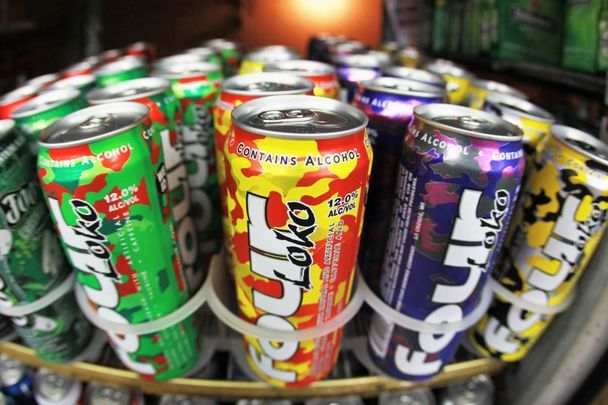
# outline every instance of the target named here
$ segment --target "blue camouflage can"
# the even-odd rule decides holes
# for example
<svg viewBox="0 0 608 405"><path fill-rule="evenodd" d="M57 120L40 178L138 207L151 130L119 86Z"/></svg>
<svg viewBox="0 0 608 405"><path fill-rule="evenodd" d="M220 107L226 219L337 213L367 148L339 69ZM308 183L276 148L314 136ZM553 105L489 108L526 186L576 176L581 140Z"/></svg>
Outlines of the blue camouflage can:
<svg viewBox="0 0 608 405"><path fill-rule="evenodd" d="M335 58L336 72L341 88L340 101L350 103L353 99L357 91L359 83L365 81L374 79L381 76L381 70L382 66L379 60L372 55L360 54L355 54L351 55L341 56Z"/></svg>
<svg viewBox="0 0 608 405"><path fill-rule="evenodd" d="M35 405L36 403L33 394L33 379L31 371L22 363L9 357L4 354L0 354L0 392L20 405Z"/></svg>
<svg viewBox="0 0 608 405"><path fill-rule="evenodd" d="M520 186L524 165L521 130L508 122L487 113L449 104L428 104L414 108L414 116L405 137L398 172L391 228L380 281L379 293L385 302L393 308L413 318L429 323L459 322L477 308L507 229ZM450 361L461 340L463 332L422 333L399 326L377 314L373 318L368 341L370 355L380 369L397 379L422 380L434 376Z"/></svg>
<svg viewBox="0 0 608 405"><path fill-rule="evenodd" d="M362 233L361 248L359 252L359 263L367 278L371 282L378 280L382 267L386 244L390 227L390 222L396 184L396 178L404 138L415 107L419 105L446 101L446 93L444 89L410 80L388 77L382 77L363 82L352 103L369 117L368 134L375 158L372 168L366 205L371 208L366 212Z"/></svg>

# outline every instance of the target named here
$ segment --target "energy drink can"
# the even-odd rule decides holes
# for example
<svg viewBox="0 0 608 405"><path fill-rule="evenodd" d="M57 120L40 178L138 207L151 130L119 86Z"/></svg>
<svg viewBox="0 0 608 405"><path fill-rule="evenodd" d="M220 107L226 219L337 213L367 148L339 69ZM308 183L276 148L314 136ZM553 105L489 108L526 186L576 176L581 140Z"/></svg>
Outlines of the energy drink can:
<svg viewBox="0 0 608 405"><path fill-rule="evenodd" d="M184 160L186 164L191 195L193 217L198 234L199 251L203 256L204 264L209 265L212 255L218 251L221 240L221 215L218 178L215 161L214 144L214 135L212 109L217 97L223 76L219 65L208 63L193 63L189 64L166 64L158 67L154 75L170 79L173 92L182 105L182 114L178 121L184 145Z"/></svg>
<svg viewBox="0 0 608 405"><path fill-rule="evenodd" d="M494 278L512 294L527 302L547 307L558 306L568 299L594 252L605 230L608 208L608 146L591 135L569 127L554 125L544 143L543 151L530 169L527 185L516 210L501 259L493 274ZM468 341L479 354L495 356L504 361L517 361L524 357L546 329L555 315L537 313L510 302L506 297L497 296L485 317L468 332Z"/></svg>
<svg viewBox="0 0 608 405"><path fill-rule="evenodd" d="M220 54L224 70L224 74L229 77L235 75L239 67L242 56L241 53L241 47L239 43L230 40L219 38L204 41L203 45L210 47Z"/></svg>
<svg viewBox="0 0 608 405"><path fill-rule="evenodd" d="M71 270L61 251L48 213L42 202L35 174L35 163L26 147L26 139L13 131L14 125L13 120L1 120L0 125L0 169L3 174L0 181L0 300L3 306L13 306L36 301L64 282ZM67 294L47 307L27 315L11 318L17 332L28 345L37 352L38 356L47 361L65 363L80 355L90 340L92 329L79 312L74 310L76 304L72 295Z"/></svg>
<svg viewBox="0 0 608 405"><path fill-rule="evenodd" d="M335 68L331 65L320 62L305 60L292 60L269 64L264 67L264 72L279 72L296 75L311 80L314 84L314 95L336 99L339 97L340 86L336 75Z"/></svg>
<svg viewBox="0 0 608 405"><path fill-rule="evenodd" d="M526 100L528 98L525 93L508 85L496 81L488 80L474 79L469 87L468 104L471 108L482 109L487 96L491 93L496 93L505 94L519 99Z"/></svg>
<svg viewBox="0 0 608 405"><path fill-rule="evenodd" d="M233 110L233 126L226 142L227 190L235 205L230 214L234 225L232 261L241 316L248 321L270 329L283 330L296 330L326 323L344 309L349 301L354 275L372 154L366 133L367 117L358 109L331 99L308 96L274 96L247 102ZM251 368L263 379L277 386L303 386L322 378L330 372L337 358L342 330L341 328L317 339L274 343L266 339L245 336L246 357Z"/></svg>
<svg viewBox="0 0 608 405"><path fill-rule="evenodd" d="M385 76L411 80L444 89L446 88L446 83L441 76L424 70L400 66L389 66L383 69L383 75Z"/></svg>
<svg viewBox="0 0 608 405"><path fill-rule="evenodd" d="M349 396L329 398L325 399L319 398L314 398L304 401L304 405L365 405L363 400L360 396L350 395Z"/></svg>
<svg viewBox="0 0 608 405"><path fill-rule="evenodd" d="M112 387L103 385L96 383L89 383L85 392L85 396L84 405L145 405L145 401L143 396L140 392L127 388Z"/></svg>
<svg viewBox="0 0 608 405"><path fill-rule="evenodd" d="M7 93L0 97L0 119L10 119L10 116L13 111L32 99L38 95L40 88L29 85L23 86Z"/></svg>
<svg viewBox="0 0 608 405"><path fill-rule="evenodd" d="M47 88L60 78L59 74L55 73L50 73L32 78L26 81L24 85L26 86L29 85L34 87L43 88Z"/></svg>
<svg viewBox="0 0 608 405"><path fill-rule="evenodd" d="M93 75L95 68L99 65L99 61L97 58L95 61L89 60L84 60L75 64L71 65L62 71L61 74L62 78L84 75Z"/></svg>
<svg viewBox="0 0 608 405"><path fill-rule="evenodd" d="M148 106L150 110L150 119L161 135L163 152L170 197L170 204L174 219L177 241L184 271L191 291L196 291L202 283L204 276L199 253L198 237L192 216L192 208L190 200L190 188L188 182L187 172L183 156L183 144L176 120L181 110L180 103L171 91L171 82L161 78L141 78L118 83L105 88L95 90L89 93L88 100L93 105L129 101L137 102Z"/></svg>
<svg viewBox="0 0 608 405"><path fill-rule="evenodd" d="M336 58L336 70L342 90L341 91L340 100L346 102L350 103L356 94L360 82L374 79L381 76L381 71L383 67L377 58L371 55L355 54Z"/></svg>
<svg viewBox="0 0 608 405"><path fill-rule="evenodd" d="M388 213L392 212L399 165L404 137L415 107L422 104L445 102L446 91L441 88L410 80L387 77L381 77L373 80L361 82L361 87L353 101L353 105L361 110L369 117L368 132L374 155L374 161L370 178L370 184L366 203L373 208L367 211L363 228L361 248L359 255L359 263L367 278L371 282L379 279L392 219Z"/></svg>
<svg viewBox="0 0 608 405"><path fill-rule="evenodd" d="M83 101L78 90L72 89L56 89L47 91L22 105L11 113L11 117L15 122L20 132L24 134L28 142L29 149L33 155L37 155L38 147L37 143L40 132L49 126L58 119L63 117L84 107Z"/></svg>
<svg viewBox="0 0 608 405"><path fill-rule="evenodd" d="M38 160L38 175L67 257L77 272L77 277L92 308L100 318L119 323L136 324L160 318L170 314L188 300L188 290L176 244L174 224L169 202L169 190L160 134L151 124L148 107L139 103L121 102L90 107L71 114L55 123L41 134ZM191 316L175 325L147 335L121 334L105 331L116 352L126 366L150 379L166 379L179 376L190 370L198 360L197 335Z"/></svg>
<svg viewBox="0 0 608 405"><path fill-rule="evenodd" d="M398 57L399 61L404 67L415 68L419 66L421 61L421 57L420 53L417 48L409 46L403 49L398 52Z"/></svg>
<svg viewBox="0 0 608 405"><path fill-rule="evenodd" d="M326 33L314 34L309 40L308 45L308 59L322 62L331 63L331 59L329 56L330 51L329 50L330 47L339 43L346 41L346 38L342 36L337 36L330 34Z"/></svg>
<svg viewBox="0 0 608 405"><path fill-rule="evenodd" d="M124 55L123 51L119 49L109 49L102 52L102 53L98 55L99 59L102 63L106 63L106 64L115 62L116 61Z"/></svg>
<svg viewBox="0 0 608 405"><path fill-rule="evenodd" d="M79 75L61 79L53 83L50 88L53 89L60 89L73 88L79 91L84 102L86 102L86 96L96 85L95 77L92 75Z"/></svg>
<svg viewBox="0 0 608 405"><path fill-rule="evenodd" d="M18 405L37 405L33 395L33 380L31 371L22 363L9 357L4 354L0 354L0 390L7 396L15 400Z"/></svg>
<svg viewBox="0 0 608 405"><path fill-rule="evenodd" d="M138 41L130 45L126 48L126 54L137 57L141 57L145 59L145 61L149 63L155 59L156 55L156 46L154 43L142 41Z"/></svg>
<svg viewBox="0 0 608 405"><path fill-rule="evenodd" d="M163 395L160 399L158 403L160 405L217 405L220 403L216 400L211 398L199 397L180 395Z"/></svg>
<svg viewBox="0 0 608 405"><path fill-rule="evenodd" d="M200 58L200 61L203 62L216 63L214 64L222 65L222 60L220 56L215 49L207 46L200 46L193 48L188 49L184 52L187 54L192 54Z"/></svg>
<svg viewBox="0 0 608 405"><path fill-rule="evenodd" d="M280 45L272 45L263 47L256 48L244 56L238 73L239 75L253 73L262 72L265 65L271 63L288 60L301 59L300 53L296 49L290 48Z"/></svg>
<svg viewBox="0 0 608 405"><path fill-rule="evenodd" d="M463 68L448 61L436 61L425 65L425 70L443 77L447 84L448 95L450 103L455 104L466 104L469 89L471 82L474 78L474 76Z"/></svg>
<svg viewBox="0 0 608 405"><path fill-rule="evenodd" d="M521 142L521 129L491 114L459 106L444 104L428 104L414 108L414 116L405 137L398 174L390 235L380 281L380 295L387 304L408 316L433 324L460 321L476 309L502 243L518 193L525 163ZM464 332L449 332L438 334L418 332L392 323L376 312L373 319L369 336L370 355L378 367L395 378L414 380L428 379L439 372L451 360Z"/></svg>
<svg viewBox="0 0 608 405"><path fill-rule="evenodd" d="M361 42L356 40L348 40L337 43L329 48L329 55L327 60L322 60L329 63L335 62L336 58L351 55L359 54L363 54L369 50L369 47Z"/></svg>
<svg viewBox="0 0 608 405"><path fill-rule="evenodd" d="M222 217L222 225L224 237L224 243L228 259L233 249L231 235L232 224L229 215L229 209L233 210L234 204L226 190L226 177L225 142L232 120L232 110L243 103L257 98L280 95L312 95L314 83L301 77L280 73L253 73L246 75L240 75L229 79L223 82L217 102L214 109L215 147L216 164L219 182Z"/></svg>
<svg viewBox="0 0 608 405"><path fill-rule="evenodd" d="M94 73L98 87L106 87L113 84L128 80L144 77L148 75L148 71L142 59L132 56L125 56L114 61L103 65L95 70Z"/></svg>
<svg viewBox="0 0 608 405"><path fill-rule="evenodd" d="M492 380L488 375L480 374L466 381L449 385L439 390L439 405L492 405L494 402L494 394L495 390Z"/></svg>
<svg viewBox="0 0 608 405"><path fill-rule="evenodd" d="M420 389L416 390L401 392L389 392L381 393L378 398L378 405L435 405L436 403L433 393L427 389Z"/></svg>
<svg viewBox="0 0 608 405"><path fill-rule="evenodd" d="M54 373L47 369L41 368L34 377L34 396L38 405L70 405L80 403L83 391L81 382L73 378Z"/></svg>

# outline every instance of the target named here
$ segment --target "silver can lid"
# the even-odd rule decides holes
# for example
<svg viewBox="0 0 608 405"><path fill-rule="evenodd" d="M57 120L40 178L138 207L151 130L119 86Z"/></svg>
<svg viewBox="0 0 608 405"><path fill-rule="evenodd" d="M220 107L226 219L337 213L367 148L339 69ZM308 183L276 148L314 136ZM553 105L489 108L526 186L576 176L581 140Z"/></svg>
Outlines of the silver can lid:
<svg viewBox="0 0 608 405"><path fill-rule="evenodd" d="M30 79L26 81L25 85L30 85L38 87L44 87L44 86L52 83L59 79L60 76L56 73L49 73L47 74L41 75Z"/></svg>
<svg viewBox="0 0 608 405"><path fill-rule="evenodd" d="M243 398L236 401L236 405L293 405L292 401L285 399L274 399L270 398L266 399L249 399Z"/></svg>
<svg viewBox="0 0 608 405"><path fill-rule="evenodd" d="M126 388L111 387L105 386L95 383L90 383L88 386L86 391L87 403L98 405L131 405L131 391Z"/></svg>
<svg viewBox="0 0 608 405"><path fill-rule="evenodd" d="M340 56L336 58L336 64L342 65L353 68L376 69L380 68L383 66L377 58L371 55L365 54L354 54L348 55Z"/></svg>
<svg viewBox="0 0 608 405"><path fill-rule="evenodd" d="M389 66L392 62L392 58L390 54L386 52L377 50L369 50L363 55L368 55L373 57L377 59L379 64L382 66Z"/></svg>
<svg viewBox="0 0 608 405"><path fill-rule="evenodd" d="M96 66L98 62L96 63L92 60L89 58L86 59L69 66L64 70L62 72L64 76L74 74L72 73L88 70L93 70Z"/></svg>
<svg viewBox="0 0 608 405"><path fill-rule="evenodd" d="M353 53L364 52L370 48L368 46L359 41L353 40L338 40L334 48L336 53L340 53L344 52L349 53Z"/></svg>
<svg viewBox="0 0 608 405"><path fill-rule="evenodd" d="M286 60L299 59L301 58L300 54L297 50L283 46L279 45L273 45L271 46L255 48L243 58L246 60L265 63L269 63L281 61Z"/></svg>
<svg viewBox="0 0 608 405"><path fill-rule="evenodd" d="M506 94L498 93L489 93L485 100L484 109L488 109L500 116L505 116L510 115L518 117L524 117L539 121L550 123L553 123L555 120L554 116L546 110L526 100Z"/></svg>
<svg viewBox="0 0 608 405"><path fill-rule="evenodd" d="M12 132L15 126L16 125L14 120L10 119L0 119L0 139L2 139Z"/></svg>
<svg viewBox="0 0 608 405"><path fill-rule="evenodd" d="M143 68L144 64L143 59L129 55L122 57L117 60L103 65L94 71L95 76L103 76L136 69Z"/></svg>
<svg viewBox="0 0 608 405"><path fill-rule="evenodd" d="M515 88L505 84L498 82L489 80L476 79L472 81L472 85L480 89L488 91L492 93L498 93L505 94L522 99L527 100L527 95L521 91Z"/></svg>
<svg viewBox="0 0 608 405"><path fill-rule="evenodd" d="M292 95L312 92L314 87L314 83L307 79L294 75L283 73L253 73L251 74L234 76L226 80L222 83L221 91L232 94L255 96L280 95Z"/></svg>
<svg viewBox="0 0 608 405"><path fill-rule="evenodd" d="M22 363L5 355L6 354L0 354L0 386L9 386L13 385L17 383L22 379L25 374L26 370L26 366Z"/></svg>
<svg viewBox="0 0 608 405"><path fill-rule="evenodd" d="M15 119L29 117L42 112L48 111L52 109L74 100L80 97L80 93L78 90L71 88L67 88L63 89L54 89L47 91L25 103L11 113L11 118Z"/></svg>
<svg viewBox="0 0 608 405"><path fill-rule="evenodd" d="M401 392L389 392L380 394L378 401L378 405L435 405L436 402L433 393L427 389L416 390Z"/></svg>
<svg viewBox="0 0 608 405"><path fill-rule="evenodd" d="M557 139L571 148L604 166L605 171L608 167L608 145L592 135L574 128L561 125L553 125L551 128L551 134Z"/></svg>
<svg viewBox="0 0 608 405"><path fill-rule="evenodd" d="M350 135L364 129L368 122L367 116L360 110L347 104L332 99L310 96L274 96L254 100L244 103L234 109L232 115L234 124L246 131L271 137L295 139L301 140L335 138Z"/></svg>
<svg viewBox="0 0 608 405"><path fill-rule="evenodd" d="M329 398L315 398L309 399L304 402L304 405L364 405L363 399L361 397L353 395L349 395L349 396Z"/></svg>
<svg viewBox="0 0 608 405"><path fill-rule="evenodd" d="M206 60L212 56L216 56L216 52L213 48L206 46L202 46L198 47L190 48L186 50L186 54L193 54L199 56L205 60Z"/></svg>
<svg viewBox="0 0 608 405"><path fill-rule="evenodd" d="M435 128L472 137L497 141L521 141L523 136L520 128L490 113L461 106L449 104L426 104L414 108L414 115L419 119Z"/></svg>
<svg viewBox="0 0 608 405"><path fill-rule="evenodd" d="M424 70L400 66L389 66L383 69L383 73L388 76L397 77L399 78L413 80L443 88L446 88L446 83L441 76Z"/></svg>
<svg viewBox="0 0 608 405"><path fill-rule="evenodd" d="M196 54L192 53L181 53L158 59L154 64L155 70L162 66L166 65L187 64L192 63L207 62L206 58Z"/></svg>
<svg viewBox="0 0 608 405"><path fill-rule="evenodd" d="M162 77L168 79L175 79L190 78L200 76L204 76L215 73L221 73L221 66L215 63L203 62L190 62L192 63L169 64L164 64L156 66L153 76Z"/></svg>
<svg viewBox="0 0 608 405"><path fill-rule="evenodd" d="M87 144L122 133L140 124L149 115L149 108L143 104L131 102L119 102L98 105L82 109L56 121L42 132L39 138L39 145L48 148L61 148Z"/></svg>
<svg viewBox="0 0 608 405"><path fill-rule="evenodd" d="M427 64L423 67L428 71L442 76L446 75L450 76L466 78L472 79L475 77L471 73L464 69L464 68L454 64L445 62L436 61Z"/></svg>
<svg viewBox="0 0 608 405"><path fill-rule="evenodd" d="M240 48L239 44L237 42L222 38L214 38L203 42L203 46L208 46L218 51L227 50L236 50Z"/></svg>
<svg viewBox="0 0 608 405"><path fill-rule="evenodd" d="M93 75L87 75L81 75L73 76L58 80L51 85L51 88L55 89L66 88L75 88L77 89L95 83L95 79Z"/></svg>
<svg viewBox="0 0 608 405"><path fill-rule="evenodd" d="M361 84L364 89L399 95L417 97L423 97L427 98L432 97L438 98L446 96L446 91L444 89L417 81L391 77L380 77L370 80L361 82Z"/></svg>
<svg viewBox="0 0 608 405"><path fill-rule="evenodd" d="M445 396L440 403L443 405L484 405L493 403L494 391L494 385L490 377L484 374L480 374L464 382L450 385L446 387Z"/></svg>
<svg viewBox="0 0 608 405"><path fill-rule="evenodd" d="M52 403L64 401L65 403L69 402L64 400L71 396L76 396L76 391L80 391L81 388L80 383L73 378L54 373L47 369L41 368L36 374L34 378L34 390L37 397Z"/></svg>
<svg viewBox="0 0 608 405"><path fill-rule="evenodd" d="M335 73L335 68L328 64L320 62L307 60L289 60L285 61L276 62L265 65L263 69L266 72L283 72L301 76L314 75L330 75Z"/></svg>
<svg viewBox="0 0 608 405"><path fill-rule="evenodd" d="M129 101L164 93L169 90L171 86L171 82L167 79L155 77L142 78L125 81L114 84L104 88L94 89L87 94L87 99L90 104L99 104L112 102Z"/></svg>
<svg viewBox="0 0 608 405"><path fill-rule="evenodd" d="M0 97L0 106L6 105L28 97L34 96L38 94L39 87L30 85L26 85L15 89L7 93Z"/></svg>
<svg viewBox="0 0 608 405"><path fill-rule="evenodd" d="M217 405L218 401L210 398L198 397L193 396L175 395L165 395L160 398L159 405Z"/></svg>

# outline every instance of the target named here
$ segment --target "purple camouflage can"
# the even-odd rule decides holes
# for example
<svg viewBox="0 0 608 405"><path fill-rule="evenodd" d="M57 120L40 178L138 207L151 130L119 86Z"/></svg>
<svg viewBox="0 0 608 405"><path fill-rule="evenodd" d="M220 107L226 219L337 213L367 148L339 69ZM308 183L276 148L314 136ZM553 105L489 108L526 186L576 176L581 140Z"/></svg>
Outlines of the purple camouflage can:
<svg viewBox="0 0 608 405"><path fill-rule="evenodd" d="M508 226L519 189L524 166L521 129L488 113L448 104L427 104L414 109L414 117L405 138L398 171L391 230L380 282L380 296L391 307L413 318L429 323L459 322L477 308ZM463 332L422 333L399 326L376 314L373 318L368 341L371 356L379 368L395 378L414 380L427 379L438 373L451 359L462 338Z"/></svg>
<svg viewBox="0 0 608 405"><path fill-rule="evenodd" d="M359 263L369 282L378 280L382 266L390 225L390 215L393 205L397 174L403 141L415 107L424 104L443 102L446 98L446 90L415 81L389 77L382 77L363 82L352 103L369 117L368 133L375 157L373 162L366 205L371 208L366 211L359 255Z"/></svg>
<svg viewBox="0 0 608 405"><path fill-rule="evenodd" d="M381 76L381 69L383 65L375 56L364 54L355 54L351 55L337 57L335 61L337 75L340 83L341 89L340 99L341 101L350 103L357 91L360 82L374 79Z"/></svg>

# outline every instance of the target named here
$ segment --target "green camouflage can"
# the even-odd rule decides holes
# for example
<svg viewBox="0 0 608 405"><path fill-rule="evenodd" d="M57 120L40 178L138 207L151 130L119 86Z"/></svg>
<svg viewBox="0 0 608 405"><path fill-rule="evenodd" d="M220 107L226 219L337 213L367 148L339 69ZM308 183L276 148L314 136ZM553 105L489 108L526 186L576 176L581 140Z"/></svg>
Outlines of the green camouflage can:
<svg viewBox="0 0 608 405"><path fill-rule="evenodd" d="M148 70L144 62L141 58L132 56L124 56L113 62L108 63L96 69L94 73L97 83L99 87L106 87L113 84L128 80L144 77L148 76Z"/></svg>
<svg viewBox="0 0 608 405"><path fill-rule="evenodd" d="M172 92L170 81L162 78L151 77L131 80L93 91L89 93L88 100L91 105L103 104L111 102L126 101L138 102L147 105L150 109L150 119L161 135L170 196L170 203L174 219L180 255L185 274L191 291L197 290L202 283L204 275L201 266L201 258L198 251L198 240L195 226L192 217L189 188L186 168L183 157L183 144L177 126L176 119L181 109L180 103Z"/></svg>
<svg viewBox="0 0 608 405"><path fill-rule="evenodd" d="M220 54L214 48L206 46L200 46L198 47L191 48L184 51L188 54L193 54L199 56L201 62L205 62L214 63L220 65L222 64L222 59Z"/></svg>
<svg viewBox="0 0 608 405"><path fill-rule="evenodd" d="M87 103L86 96L90 90L96 87L96 81L94 75L80 75L76 76L73 76L58 80L51 85L51 89L59 89L72 88L77 90L80 92L83 103Z"/></svg>
<svg viewBox="0 0 608 405"><path fill-rule="evenodd" d="M208 265L212 255L218 251L221 239L221 213L219 197L219 182L215 165L214 142L214 130L211 109L215 103L222 78L221 68L218 64L204 63L182 63L178 64L165 64L158 66L155 75L169 79L172 84L172 90L182 104L183 110L183 116L178 121L184 145L184 156L187 168L193 209L193 216L199 235L199 249L204 258L205 264Z"/></svg>
<svg viewBox="0 0 608 405"><path fill-rule="evenodd" d="M30 151L35 155L38 149L37 143L40 132L49 126L58 119L63 117L84 107L84 104L79 92L74 89L56 89L44 93L34 98L15 110L11 114L11 118L15 121L18 128L26 137Z"/></svg>
<svg viewBox="0 0 608 405"><path fill-rule="evenodd" d="M150 122L148 107L139 103L119 102L90 107L74 113L56 122L41 134L38 160L39 178L68 259L78 271L77 278L98 317L118 323L135 324L157 319L169 315L188 300L188 291L175 241L174 223L169 203L169 191L160 135ZM105 331L117 354L127 367L151 379L167 379L181 376L198 362L197 333L191 316L181 322L153 333L137 335Z"/></svg>
<svg viewBox="0 0 608 405"><path fill-rule="evenodd" d="M43 297L66 279L71 271L70 267L62 253L47 210L41 201L40 193L35 174L35 162L27 151L26 139L14 131L14 121L3 119L0 123L0 170L3 174L0 178L0 270L0 305L6 307L33 302ZM67 294L47 307L28 315L11 318L17 332L29 347L35 350L41 359L51 362L66 363L82 353L90 339L93 329L78 311L74 311L76 304L72 294Z"/></svg>
<svg viewBox="0 0 608 405"><path fill-rule="evenodd" d="M222 62L224 74L227 76L234 76L238 70L242 57L240 45L236 42L220 38L216 38L204 42L203 45L210 47L220 54Z"/></svg>

